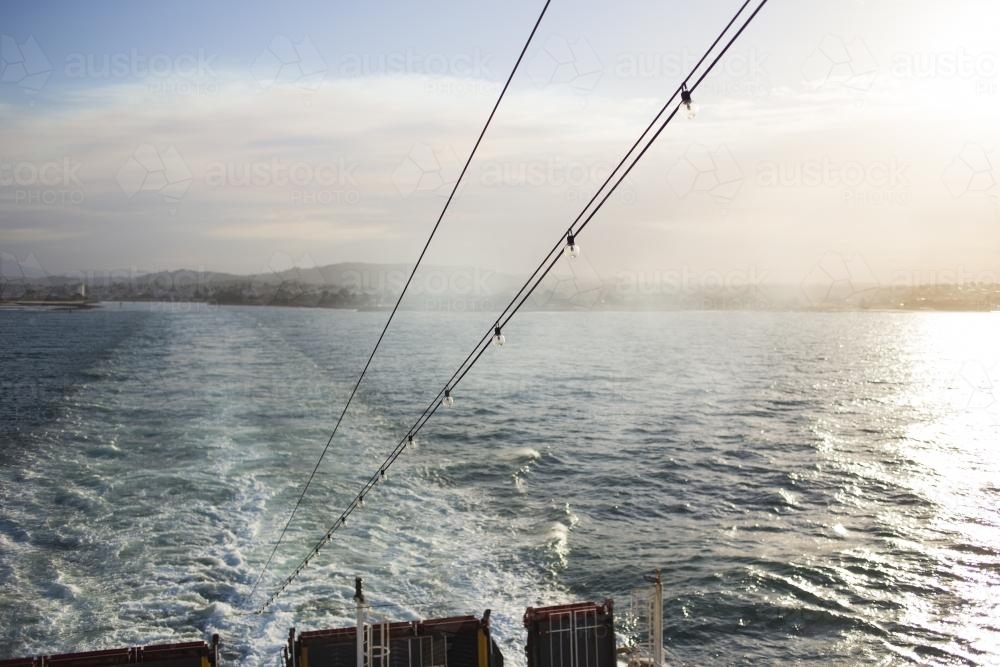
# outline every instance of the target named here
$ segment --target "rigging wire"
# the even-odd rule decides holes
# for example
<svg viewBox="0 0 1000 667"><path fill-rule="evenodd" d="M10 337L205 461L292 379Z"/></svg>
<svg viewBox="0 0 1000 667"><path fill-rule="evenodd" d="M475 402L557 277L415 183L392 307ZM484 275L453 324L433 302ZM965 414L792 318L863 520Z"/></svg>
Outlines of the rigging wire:
<svg viewBox="0 0 1000 667"><path fill-rule="evenodd" d="M596 191L571 224L570 231L576 225L608 185L663 114L679 93L686 89L686 84L682 84L668 99ZM499 335L502 330L501 320L529 286L553 255L559 252L565 237L561 237L554 245L495 320L492 326L493 335ZM721 40L753 0L744 0L741 6L690 71L696 72L715 49ZM452 383L461 370L476 352L478 348L491 334L487 331L448 381L446 387ZM435 399L441 396L442 390ZM566 236L572 236L571 232Z"/></svg>
<svg viewBox="0 0 1000 667"><path fill-rule="evenodd" d="M403 437L338 518L295 569L257 610L258 615L264 612L332 538L334 532L345 525L348 517L363 504L364 497L381 481L385 479L386 472L420 431L443 404L442 395L448 395L460 383L489 347L490 343L483 344L497 328L501 330L515 315L559 260L560 256L552 257L566 239L576 236L584 230L677 114L682 105L676 106L667 116L642 149L579 226L573 229L603 189L672 102L683 91L694 92L769 1L762 0L692 85L687 85L689 81L750 3L746 0L709 49L684 80L623 159L567 231L560 239L511 302L518 301L512 310L509 306L489 329L470 354Z"/></svg>
<svg viewBox="0 0 1000 667"><path fill-rule="evenodd" d="M546 1L483 127L433 227L365 364L322 451L301 492L267 560L263 566L248 596L252 598L259 586L304 499L307 492L320 467L359 388L434 237L495 115L527 51L552 0Z"/></svg>

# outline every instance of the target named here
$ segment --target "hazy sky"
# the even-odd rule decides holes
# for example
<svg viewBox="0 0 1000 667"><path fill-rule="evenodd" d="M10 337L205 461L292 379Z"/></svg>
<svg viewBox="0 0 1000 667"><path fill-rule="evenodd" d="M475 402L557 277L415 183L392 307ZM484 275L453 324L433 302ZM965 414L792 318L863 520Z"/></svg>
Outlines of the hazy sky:
<svg viewBox="0 0 1000 667"><path fill-rule="evenodd" d="M201 267L247 274L286 261L322 264L348 260L413 262L440 209L444 192L467 154L541 6L541 2L185 2L4 2L0 11L4 71L0 91L0 247L7 260L30 258L50 273L80 269ZM770 281L800 281L824 261L889 280L900 272L928 282L940 271L975 276L1000 270L1000 151L1000 4L991 0L795 0L772 0L697 94L699 118L676 120L579 240L597 273L677 271L762 274ZM469 264L516 272L531 268L558 237L735 9L737 0L607 2L555 0L425 262Z"/></svg>

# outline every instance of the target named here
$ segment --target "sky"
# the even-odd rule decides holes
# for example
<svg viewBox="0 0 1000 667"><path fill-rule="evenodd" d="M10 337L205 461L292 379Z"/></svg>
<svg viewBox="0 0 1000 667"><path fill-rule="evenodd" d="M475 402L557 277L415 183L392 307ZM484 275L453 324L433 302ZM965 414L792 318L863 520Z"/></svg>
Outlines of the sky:
<svg viewBox="0 0 1000 667"><path fill-rule="evenodd" d="M475 2L119 2L89 1L0 4L3 70L0 92L0 245L6 268L22 262L50 274L78 271L197 269L243 273L347 261L414 262L543 4L539 1ZM579 238L589 266L599 275L634 274L653 280L679 272L786 283L835 274L880 281L994 280L1000 273L1000 53L1000 4L986 0L771 0L695 94L698 116L674 120ZM528 272L559 238L740 4L735 0L553 1L425 259L428 264L479 266L512 273Z"/></svg>

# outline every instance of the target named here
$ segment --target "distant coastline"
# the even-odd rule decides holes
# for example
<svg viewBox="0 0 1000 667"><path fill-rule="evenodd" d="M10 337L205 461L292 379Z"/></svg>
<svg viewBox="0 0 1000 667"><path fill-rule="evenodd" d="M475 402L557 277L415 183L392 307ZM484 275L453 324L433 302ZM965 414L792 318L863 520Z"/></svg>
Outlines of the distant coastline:
<svg viewBox="0 0 1000 667"><path fill-rule="evenodd" d="M392 308L409 274L409 266L394 264L345 263L309 268L294 267L250 276L183 270L150 273L116 272L65 275L5 280L0 298L0 308L14 305L75 308L92 307L98 303L137 302L195 303L217 306L271 306L340 309L381 312ZM666 282L646 285L572 273L562 276L547 276L525 303L524 310L535 311L806 311L817 312L894 311L1000 312L1000 287L991 283L943 283L916 285L859 284L846 281L792 285L747 284L735 285L692 285ZM470 312L502 310L523 282L523 278L475 268L451 267L427 267L417 273L401 306L404 310Z"/></svg>

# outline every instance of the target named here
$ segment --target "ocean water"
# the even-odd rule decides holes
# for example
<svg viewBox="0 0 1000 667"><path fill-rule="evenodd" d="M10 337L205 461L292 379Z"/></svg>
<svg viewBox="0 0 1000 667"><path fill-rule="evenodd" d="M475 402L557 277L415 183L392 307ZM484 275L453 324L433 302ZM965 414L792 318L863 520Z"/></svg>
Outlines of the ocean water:
<svg viewBox="0 0 1000 667"><path fill-rule="evenodd" d="M456 405L437 414L359 513L265 615L252 615L247 595L319 452L386 314L323 310L139 304L84 312L0 310L0 657L223 636L227 665L275 665L289 627L313 629L351 623L353 576L362 575L377 615L398 619L491 611L509 665L524 665L521 615L526 605L614 597L625 629L628 593L655 567L664 571L667 654L674 665L787 664L1000 665L1000 387L997 362L1000 315L939 313L524 313L509 324L506 347L490 350L455 393ZM261 587L266 593L297 564L444 382L488 325L489 314L401 313Z"/></svg>

